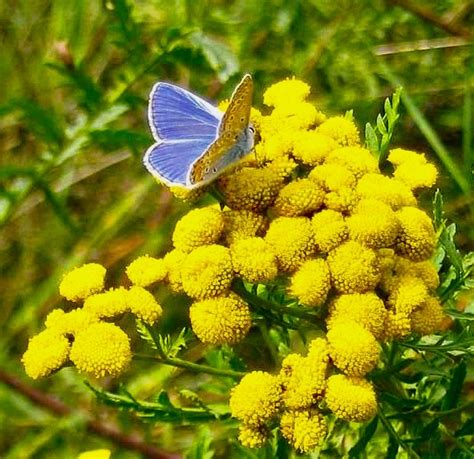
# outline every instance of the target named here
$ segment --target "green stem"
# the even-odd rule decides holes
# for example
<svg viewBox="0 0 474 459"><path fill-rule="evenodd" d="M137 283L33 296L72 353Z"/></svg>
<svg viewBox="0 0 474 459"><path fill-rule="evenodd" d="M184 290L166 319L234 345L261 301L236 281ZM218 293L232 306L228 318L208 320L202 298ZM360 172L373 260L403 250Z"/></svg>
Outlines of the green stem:
<svg viewBox="0 0 474 459"><path fill-rule="evenodd" d="M247 302L257 308L267 309L277 311L283 314L285 314L309 321L314 324L315 324L320 317L316 315L290 307L271 302L249 292L241 281L234 281L231 289Z"/></svg>
<svg viewBox="0 0 474 459"><path fill-rule="evenodd" d="M268 327L264 321L262 321L258 325L264 341L271 355L273 361L275 365L278 365L280 360L279 354L277 349L273 342L271 337L269 333Z"/></svg>
<svg viewBox="0 0 474 459"><path fill-rule="evenodd" d="M198 364L174 357L162 357L143 354L135 354L135 358L139 360L145 360L150 361L150 360L167 365L185 369L197 373L203 373L221 376L231 377L235 379L241 379L246 373L232 370L220 369L214 368L206 365Z"/></svg>

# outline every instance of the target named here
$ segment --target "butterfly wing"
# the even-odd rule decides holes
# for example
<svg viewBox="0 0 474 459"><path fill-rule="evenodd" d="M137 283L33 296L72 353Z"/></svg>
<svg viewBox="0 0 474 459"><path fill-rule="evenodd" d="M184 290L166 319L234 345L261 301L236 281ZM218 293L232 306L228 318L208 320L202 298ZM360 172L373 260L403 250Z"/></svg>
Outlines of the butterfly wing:
<svg viewBox="0 0 474 459"><path fill-rule="evenodd" d="M222 118L222 112L201 98L180 87L168 83L158 82L151 90L148 111L149 124L155 140L159 141L200 139L205 140L210 144L216 137L219 124Z"/></svg>
<svg viewBox="0 0 474 459"><path fill-rule="evenodd" d="M248 127L250 120L250 113L252 105L253 91L253 82L250 74L246 74L233 92L229 105L221 120L218 131L220 136L224 131L236 131L239 133Z"/></svg>
<svg viewBox="0 0 474 459"><path fill-rule="evenodd" d="M187 183L187 177L190 169L195 161L201 154L209 148L209 141L201 139L190 139L188 140L180 140L159 142L151 146L146 152L144 158L144 163L147 169L150 173L169 186L176 186L189 187Z"/></svg>

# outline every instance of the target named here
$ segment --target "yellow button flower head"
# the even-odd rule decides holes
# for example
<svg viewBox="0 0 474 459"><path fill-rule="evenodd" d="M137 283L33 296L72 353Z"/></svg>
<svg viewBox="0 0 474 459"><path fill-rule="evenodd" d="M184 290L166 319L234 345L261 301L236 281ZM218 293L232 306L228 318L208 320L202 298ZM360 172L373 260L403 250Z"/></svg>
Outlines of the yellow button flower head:
<svg viewBox="0 0 474 459"><path fill-rule="evenodd" d="M426 284L420 278L409 275L403 275L397 278L397 282L391 291L388 300L389 304L395 307L396 312L411 314L410 313L421 306L428 297L428 290Z"/></svg>
<svg viewBox="0 0 474 459"><path fill-rule="evenodd" d="M107 376L116 376L123 372L128 365L132 357L129 338L119 327L113 324L104 322L100 322L92 325L77 334L71 349L70 356L71 360L79 371L93 376L97 378Z"/></svg>
<svg viewBox="0 0 474 459"><path fill-rule="evenodd" d="M103 290L106 270L102 265L95 263L88 263L74 269L65 274L60 284L59 289L61 295L71 301L78 301L92 294Z"/></svg>
<svg viewBox="0 0 474 459"><path fill-rule="evenodd" d="M416 200L411 190L403 183L393 178L387 177L383 175L374 173L370 173L363 176L359 181L356 189L361 198L374 199L381 201L392 207L392 209L397 210L404 206L412 206L416 205Z"/></svg>
<svg viewBox="0 0 474 459"><path fill-rule="evenodd" d="M76 458L79 459L109 459L111 454L111 451L107 449L97 449L95 450L88 451L78 454L80 455Z"/></svg>
<svg viewBox="0 0 474 459"><path fill-rule="evenodd" d="M387 313L384 332L384 340L389 341L407 336L411 331L411 321L409 316L407 312L396 312L388 309Z"/></svg>
<svg viewBox="0 0 474 459"><path fill-rule="evenodd" d="M427 161L424 155L411 151L398 148L391 151L388 157L389 161L396 166L393 175L401 182L405 183L411 190L425 187L432 187L436 182L438 174L436 167Z"/></svg>
<svg viewBox="0 0 474 459"><path fill-rule="evenodd" d="M185 260L181 270L181 278L184 291L193 298L200 299L219 296L225 293L229 288L234 275L231 257L229 249L220 245L210 245L197 248L189 254Z"/></svg>
<svg viewBox="0 0 474 459"><path fill-rule="evenodd" d="M418 310L414 311L411 315L411 327L413 332L423 335L431 334L441 330L442 322L445 317L442 306L437 298L433 297L429 297Z"/></svg>
<svg viewBox="0 0 474 459"><path fill-rule="evenodd" d="M338 191L330 192L325 195L324 203L327 208L335 211L344 213L346 214L352 212L356 206L360 198L357 192L353 188L345 187L341 187Z"/></svg>
<svg viewBox="0 0 474 459"><path fill-rule="evenodd" d="M104 292L89 296L84 302L83 309L99 318L113 318L119 316L128 310L127 299L128 291L123 287L112 289L110 289Z"/></svg>
<svg viewBox="0 0 474 459"><path fill-rule="evenodd" d="M315 182L309 179L301 179L289 183L281 189L275 202L274 209L278 215L293 216L308 215L319 209L323 204L325 193Z"/></svg>
<svg viewBox="0 0 474 459"><path fill-rule="evenodd" d="M259 448L263 446L268 440L270 436L270 433L268 429L265 425L257 426L248 425L244 423L239 426L239 434L238 439L242 445L248 448Z"/></svg>
<svg viewBox="0 0 474 459"><path fill-rule="evenodd" d="M331 286L331 279L329 269L325 260L322 259L306 260L291 278L291 283L289 289L291 295L299 299L300 303L307 306L318 306L324 303Z"/></svg>
<svg viewBox="0 0 474 459"><path fill-rule="evenodd" d="M268 222L265 216L246 210L231 210L223 212L224 224L224 237L227 244L230 245L238 240L256 236L262 236L265 232L268 226Z"/></svg>
<svg viewBox="0 0 474 459"><path fill-rule="evenodd" d="M287 411L282 415L280 423L280 429L283 437L297 450L302 453L310 453L318 447L322 445L327 435L327 425L325 420L321 414L315 410L304 410L300 411Z"/></svg>
<svg viewBox="0 0 474 459"><path fill-rule="evenodd" d="M80 308L78 308L66 313L62 310L62 314L58 310L54 310L46 317L46 327L54 330L59 333L73 335L94 323L98 322L98 317L91 312Z"/></svg>
<svg viewBox="0 0 474 459"><path fill-rule="evenodd" d="M351 120L343 116L336 116L329 118L320 125L316 130L319 133L328 136L337 142L340 147L359 145L359 132L354 122Z"/></svg>
<svg viewBox="0 0 474 459"><path fill-rule="evenodd" d="M322 163L327 157L331 151L338 147L337 142L330 137L317 132L313 130L306 131L297 131L297 137L293 143L292 154L297 161L309 166L315 166Z"/></svg>
<svg viewBox="0 0 474 459"><path fill-rule="evenodd" d="M306 83L293 77L294 78L284 80L276 83L269 87L265 92L263 96L263 101L265 105L273 107L284 105L289 102L302 101L310 94L310 86Z"/></svg>
<svg viewBox="0 0 474 459"><path fill-rule="evenodd" d="M433 291L437 289L439 285L439 277L435 265L429 260L419 262L415 262L398 256L395 261L396 271L401 275L410 275L422 279L429 290Z"/></svg>
<svg viewBox="0 0 474 459"><path fill-rule="evenodd" d="M348 147L343 147L333 150L328 156L326 160L327 164L338 164L345 167L354 174L357 179L359 179L364 175L368 173L379 173L377 160L368 150L359 146L346 146Z"/></svg>
<svg viewBox="0 0 474 459"><path fill-rule="evenodd" d="M200 198L204 194L206 187L202 187L193 189L187 189L180 186L172 186L168 188L174 196L179 199L186 202L193 202Z"/></svg>
<svg viewBox="0 0 474 459"><path fill-rule="evenodd" d="M255 146L255 157L261 162L271 161L284 158L288 158L288 155L292 149L294 140L287 132L275 129L275 122L272 118L268 117L265 120L265 124L271 122L271 129L264 129L261 133L262 141ZM281 123L281 119L276 122Z"/></svg>
<svg viewBox="0 0 474 459"><path fill-rule="evenodd" d="M386 317L386 310L383 302L374 292L361 293L339 295L332 301L329 307L329 314L327 320L328 329L330 329L343 319L352 320L362 326L377 338L379 338L383 335L384 325Z"/></svg>
<svg viewBox="0 0 474 459"><path fill-rule="evenodd" d="M181 274L181 270L187 256L187 254L179 250L175 249L167 253L163 259L168 273L166 280L168 283L172 291L176 293L180 293L184 291L182 285Z"/></svg>
<svg viewBox="0 0 474 459"><path fill-rule="evenodd" d="M264 239L257 237L238 240L231 247L231 252L233 268L237 275L249 282L256 283L262 283L274 279L278 273L278 268L275 255L272 248Z"/></svg>
<svg viewBox="0 0 474 459"><path fill-rule="evenodd" d="M248 305L237 295L232 294L228 296L213 298L200 301L193 304L190 309L190 318L193 330L197 336L202 342L212 344L231 344L241 341L249 331L251 324L251 319Z"/></svg>
<svg viewBox="0 0 474 459"><path fill-rule="evenodd" d="M157 302L154 296L142 287L136 286L132 286L127 293L126 300L127 305L131 313L135 315L140 319L150 325L152 325L158 321L162 314L162 307Z"/></svg>
<svg viewBox="0 0 474 459"><path fill-rule="evenodd" d="M161 259L154 258L147 255L136 258L131 264L129 264L126 269L126 273L132 284L143 287L146 287L156 282L163 281L168 273L165 264L165 262Z"/></svg>
<svg viewBox="0 0 474 459"><path fill-rule="evenodd" d="M394 211L386 203L372 199L364 199L359 202L354 212L346 221L348 226L350 238L359 242L370 248L378 248L389 247L393 245L398 234L400 224Z"/></svg>
<svg viewBox="0 0 474 459"><path fill-rule="evenodd" d="M355 241L348 241L329 253L327 260L331 274L333 284L338 291L342 293L350 293L363 292L374 289L380 279L381 273L376 252L371 249L367 248Z"/></svg>
<svg viewBox="0 0 474 459"><path fill-rule="evenodd" d="M311 342L309 351L307 356L303 357L298 354L290 354L282 361L282 369L279 376L284 388L283 399L285 406L292 409L308 408L315 404L323 395L326 385L326 374L328 362L328 346L326 340L318 338Z"/></svg>
<svg viewBox="0 0 474 459"><path fill-rule="evenodd" d="M292 159L287 156L282 157L274 159L264 166L277 175L281 179L285 179L291 176L293 172L299 165Z"/></svg>
<svg viewBox="0 0 474 459"><path fill-rule="evenodd" d="M284 104L276 106L268 118L273 125L273 129L279 132L287 134L288 139L292 138L291 133L298 130L306 129L317 124L320 120L321 114L312 103L301 101L295 101L287 100Z"/></svg>
<svg viewBox="0 0 474 459"><path fill-rule="evenodd" d="M374 368L379 361L380 347L374 336L362 326L352 320L344 319L333 324L327 334L327 339L329 343L329 355L336 367L348 375L355 376L363 376Z"/></svg>
<svg viewBox="0 0 474 459"><path fill-rule="evenodd" d="M324 253L328 253L340 245L348 238L348 228L341 213L328 209L326 209L314 214L312 218L312 223L314 235L314 240L318 250Z"/></svg>
<svg viewBox="0 0 474 459"><path fill-rule="evenodd" d="M54 371L58 369L66 363L68 359L70 350L70 345L68 339L53 329L47 329L29 339L28 347L22 358L23 365L28 376L35 379L48 376Z"/></svg>
<svg viewBox="0 0 474 459"><path fill-rule="evenodd" d="M259 212L264 210L272 205L280 189L283 185L284 179L280 176L279 172L267 167L259 169L255 168L245 167L231 175L224 177L219 180L220 189L224 196L226 203L230 208L238 210L249 210Z"/></svg>
<svg viewBox="0 0 474 459"><path fill-rule="evenodd" d="M421 261L430 258L433 253L436 243L436 237L432 222L426 213L419 209L414 207L405 207L396 212L401 226L394 250L401 255L408 258L413 261Z"/></svg>
<svg viewBox="0 0 474 459"><path fill-rule="evenodd" d="M262 371L254 371L245 375L239 383L232 389L229 403L232 416L242 421L247 425L258 427L273 418L277 413L281 405L281 388L277 377Z"/></svg>
<svg viewBox="0 0 474 459"><path fill-rule="evenodd" d="M265 237L266 241L273 247L280 268L284 271L293 272L307 259L315 253L315 245L311 222L308 218L302 217L279 217L272 221Z"/></svg>
<svg viewBox="0 0 474 459"><path fill-rule="evenodd" d="M375 416L377 409L376 395L372 384L362 378L355 377L351 377L344 375L333 375L328 380L325 398L329 409L340 419L350 422L366 422Z"/></svg>
<svg viewBox="0 0 474 459"><path fill-rule="evenodd" d="M348 168L343 165L334 163L325 163L314 168L307 177L319 184L327 191L338 191L345 188L354 188L356 181L356 177Z"/></svg>
<svg viewBox="0 0 474 459"><path fill-rule="evenodd" d="M177 223L172 237L174 246L177 249L187 253L200 246L212 244L218 241L224 228L224 222L221 211L213 207L203 207L205 208L194 209L189 212L180 219Z"/></svg>

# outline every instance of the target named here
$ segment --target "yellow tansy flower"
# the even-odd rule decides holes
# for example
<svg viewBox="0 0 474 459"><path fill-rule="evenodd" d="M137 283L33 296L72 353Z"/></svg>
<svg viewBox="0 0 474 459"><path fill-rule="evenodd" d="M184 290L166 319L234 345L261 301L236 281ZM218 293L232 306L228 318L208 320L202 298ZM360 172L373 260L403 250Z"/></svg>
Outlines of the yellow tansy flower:
<svg viewBox="0 0 474 459"><path fill-rule="evenodd" d="M100 318L114 318L124 313L128 310L127 299L128 291L123 287L112 289L110 289L104 292L89 296L84 302L83 309Z"/></svg>
<svg viewBox="0 0 474 459"><path fill-rule="evenodd" d="M337 142L339 146L349 146L358 145L359 141L359 132L354 122L346 117L339 116L329 118L320 125L316 130L319 133L328 136Z"/></svg>
<svg viewBox="0 0 474 459"><path fill-rule="evenodd" d="M123 372L131 360L132 356L129 337L116 325L109 323L102 322L94 324L77 334L71 349L70 356L71 360L80 372L89 374L97 378L107 376L116 376Z"/></svg>
<svg viewBox="0 0 474 459"><path fill-rule="evenodd" d="M308 215L319 209L323 204L325 193L315 182L309 179L301 179L292 182L283 187L280 191L274 205L274 209L278 215L293 216Z"/></svg>
<svg viewBox="0 0 474 459"><path fill-rule="evenodd" d="M267 219L262 215L246 210L231 210L223 212L224 224L224 237L227 244L230 245L238 240L256 236L262 236L266 230L268 225Z"/></svg>
<svg viewBox="0 0 474 459"><path fill-rule="evenodd" d="M374 199L381 201L392 207L392 209L397 210L404 206L411 206L416 205L416 200L411 190L403 183L395 179L376 173L370 173L363 176L358 183L356 189L361 198Z"/></svg>
<svg viewBox="0 0 474 459"><path fill-rule="evenodd" d="M333 284L338 291L342 293L348 293L363 292L374 289L380 279L381 273L376 252L354 241L348 241L329 253L327 260L331 274Z"/></svg>
<svg viewBox="0 0 474 459"><path fill-rule="evenodd" d="M300 411L287 411L282 415L280 423L280 429L283 437L297 450L302 453L310 453L318 447L322 445L327 435L327 425L325 420L321 414L315 410L304 410Z"/></svg>
<svg viewBox="0 0 474 459"><path fill-rule="evenodd" d="M199 247L190 253L185 260L181 270L181 278L184 291L193 298L200 299L219 296L225 293L229 288L234 275L231 257L229 248L219 245L208 245Z"/></svg>
<svg viewBox="0 0 474 459"><path fill-rule="evenodd" d="M439 285L439 277L435 266L432 261L428 260L419 262L415 262L398 256L395 261L396 271L402 275L409 275L421 278L429 290L433 291L437 289Z"/></svg>
<svg viewBox="0 0 474 459"><path fill-rule="evenodd" d="M272 246L278 262L279 266L282 270L291 272L296 270L302 262L309 258L315 251L315 245L311 222L308 218L302 217L279 217L272 221L265 237L266 241Z"/></svg>
<svg viewBox="0 0 474 459"><path fill-rule="evenodd" d="M312 218L312 223L314 234L314 240L319 251L327 253L334 249L347 239L348 235L348 228L341 213L335 211L330 209L326 209L314 214Z"/></svg>
<svg viewBox="0 0 474 459"><path fill-rule="evenodd" d="M59 287L60 294L67 299L71 301L77 301L83 299L92 294L103 290L106 270L102 265L95 263L88 263L74 269L64 275Z"/></svg>
<svg viewBox="0 0 474 459"><path fill-rule="evenodd" d="M422 335L432 334L441 329L442 322L445 317L442 306L437 298L433 297L429 297L420 308L412 313L410 317L411 321L411 327L413 332L419 333Z"/></svg>
<svg viewBox="0 0 474 459"><path fill-rule="evenodd" d="M369 199L364 199L359 202L354 212L346 221L349 231L350 238L359 242L370 248L378 248L389 247L393 245L398 234L400 224L394 211L386 204L380 201Z"/></svg>
<svg viewBox="0 0 474 459"><path fill-rule="evenodd" d="M224 177L219 180L220 189L224 196L226 204L232 209L241 210L249 210L259 212L264 210L272 205L280 189L283 185L284 181L279 172L267 167L261 169L245 167L228 176Z"/></svg>
<svg viewBox="0 0 474 459"><path fill-rule="evenodd" d="M275 255L272 248L264 239L257 237L250 237L252 238L242 239L234 243L231 247L231 252L233 268L237 275L246 280L253 283L262 283L274 279L278 273L278 268Z"/></svg>
<svg viewBox="0 0 474 459"><path fill-rule="evenodd" d="M330 137L327 136L313 130L306 131L297 132L297 136L294 141L292 152L293 157L298 161L309 166L315 166L322 163L327 157L331 151L338 147L337 142Z"/></svg>
<svg viewBox="0 0 474 459"><path fill-rule="evenodd" d="M97 449L95 450L87 451L79 454L77 458L78 459L109 459L111 454L111 451L107 449Z"/></svg>
<svg viewBox="0 0 474 459"><path fill-rule="evenodd" d="M157 302L153 295L142 287L136 286L132 286L127 293L126 299L127 305L131 313L135 315L140 319L150 325L152 325L158 321L162 314L162 307Z"/></svg>
<svg viewBox="0 0 474 459"><path fill-rule="evenodd" d="M343 319L333 324L327 334L327 339L329 343L329 354L335 366L346 374L353 376L363 376L374 368L379 361L380 347L374 336L362 326L352 320Z"/></svg>
<svg viewBox="0 0 474 459"><path fill-rule="evenodd" d="M395 178L404 183L411 189L415 189L423 187L431 187L436 183L438 172L435 166L427 161L424 155L411 151L398 148L391 151L388 157L389 161L396 166L393 174Z"/></svg>
<svg viewBox="0 0 474 459"><path fill-rule="evenodd" d="M174 249L166 254L163 260L165 264L168 274L166 279L172 291L179 293L183 292L182 282L181 275L181 270L184 264L187 254L180 250Z"/></svg>
<svg viewBox="0 0 474 459"><path fill-rule="evenodd" d="M326 385L326 373L328 362L328 345L325 339L317 338L311 342L308 354L305 358L298 354L290 354L282 361L282 369L279 376L282 382L284 388L283 395L283 400L286 407L293 409L309 408L317 402L323 395Z"/></svg>
<svg viewBox="0 0 474 459"><path fill-rule="evenodd" d="M396 311L402 313L404 312L409 314L416 309L421 306L428 297L428 288L422 279L409 275L403 275L398 277L397 278L396 283L390 293L388 300L390 305L394 306Z"/></svg>
<svg viewBox="0 0 474 459"><path fill-rule="evenodd" d="M146 255L136 258L126 269L126 273L132 284L142 287L146 287L156 282L164 280L167 275L166 263L161 259L154 258Z"/></svg>
<svg viewBox="0 0 474 459"><path fill-rule="evenodd" d="M433 253L436 243L436 237L432 222L426 213L419 209L414 207L404 207L397 212L397 216L400 222L400 231L396 241L395 250L401 255L408 258L413 261L420 261L428 259Z"/></svg>
<svg viewBox="0 0 474 459"><path fill-rule="evenodd" d="M98 317L91 312L81 308L77 308L69 312L60 314L58 310L53 310L46 319L46 327L52 329L59 333L73 335L94 323L98 322Z"/></svg>
<svg viewBox="0 0 474 459"><path fill-rule="evenodd" d="M328 156L326 160L327 164L338 164L343 166L353 173L357 179L368 173L378 173L378 164L376 158L366 149L359 146L346 146L348 147L343 147L333 150Z"/></svg>
<svg viewBox="0 0 474 459"><path fill-rule="evenodd" d="M177 249L187 253L198 247L205 245L212 244L218 241L224 228L224 220L220 211L213 207L205 207L192 210L182 217L176 224L174 232L172 237L174 246Z"/></svg>
<svg viewBox="0 0 474 459"><path fill-rule="evenodd" d="M386 316L386 310L383 301L373 292L362 293L346 294L337 296L331 303L329 307L329 314L327 318L327 324L329 330L343 319L352 320L362 326L377 338L381 337L383 333Z"/></svg>
<svg viewBox="0 0 474 459"><path fill-rule="evenodd" d="M239 432L238 439L242 445L248 448L259 448L265 445L271 435L268 429L265 425L256 426L250 425L244 423L239 426Z"/></svg>
<svg viewBox="0 0 474 459"><path fill-rule="evenodd" d="M34 379L48 376L54 371L62 367L68 360L70 349L70 344L68 339L53 329L47 329L29 339L28 347L22 357L22 362L28 376Z"/></svg>
<svg viewBox="0 0 474 459"><path fill-rule="evenodd" d="M291 295L297 297L300 303L307 306L318 306L324 303L331 286L331 279L329 269L325 260L322 259L306 260L293 275L291 279L291 283L289 289Z"/></svg>
<svg viewBox="0 0 474 459"><path fill-rule="evenodd" d="M193 330L200 340L205 343L214 344L231 344L242 340L249 330L251 325L251 319L248 305L236 295L233 294L229 296L213 298L200 301L193 304L190 309L190 318Z"/></svg>
<svg viewBox="0 0 474 459"><path fill-rule="evenodd" d="M294 78L283 80L272 85L264 92L263 101L265 105L273 107L285 105L289 102L302 101L310 94L310 86L306 83L293 77Z"/></svg>
<svg viewBox="0 0 474 459"><path fill-rule="evenodd" d="M183 201L188 202L193 202L200 198L205 192L206 187L201 187L193 189L187 189L180 186L171 186L169 188L172 194L177 198Z"/></svg>
<svg viewBox="0 0 474 459"><path fill-rule="evenodd" d="M335 211L344 213L346 214L352 212L355 207L359 201L360 197L356 191L352 188L347 187L343 187L336 191L328 192L325 196L324 203L327 208Z"/></svg>
<svg viewBox="0 0 474 459"><path fill-rule="evenodd" d="M411 321L409 316L407 312L396 312L388 309L387 313L384 332L384 340L389 341L407 336L411 331Z"/></svg>
<svg viewBox="0 0 474 459"><path fill-rule="evenodd" d="M356 177L348 168L343 165L335 163L326 163L315 167L309 174L308 178L315 181L323 187L327 191L338 191L345 188L354 188L356 181Z"/></svg>
<svg viewBox="0 0 474 459"><path fill-rule="evenodd" d="M281 388L277 377L262 371L254 371L245 375L239 383L232 389L229 403L232 416L242 421L249 426L254 426L258 427L273 418L277 413L281 405Z"/></svg>
<svg viewBox="0 0 474 459"><path fill-rule="evenodd" d="M325 399L329 409L339 418L349 422L366 422L375 416L377 409L377 404L375 391L371 383L362 378L355 377L351 377L344 375L333 375L328 380Z"/></svg>

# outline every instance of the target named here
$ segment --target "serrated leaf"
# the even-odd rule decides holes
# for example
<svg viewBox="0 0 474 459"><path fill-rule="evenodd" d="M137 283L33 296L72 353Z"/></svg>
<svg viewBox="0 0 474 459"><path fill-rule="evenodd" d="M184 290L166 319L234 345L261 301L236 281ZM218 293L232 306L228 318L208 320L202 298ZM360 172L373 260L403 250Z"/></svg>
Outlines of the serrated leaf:
<svg viewBox="0 0 474 459"><path fill-rule="evenodd" d="M157 350L158 350L156 343L154 338L150 332L149 328L141 321L137 320L136 325L137 331L141 339L143 339L152 349Z"/></svg>
<svg viewBox="0 0 474 459"><path fill-rule="evenodd" d="M436 230L442 226L444 219L444 203L443 196L439 189L437 189L434 196L432 208L433 212L433 220Z"/></svg>
<svg viewBox="0 0 474 459"><path fill-rule="evenodd" d="M178 354L180 350L186 348L187 343L191 336L190 330L184 327L176 337L172 337L171 335L159 335L158 339L159 339L160 346L162 351L165 355L170 357L174 357Z"/></svg>
<svg viewBox="0 0 474 459"><path fill-rule="evenodd" d="M387 128L384 122L382 115L379 114L377 117L376 122L378 131L382 134L386 134L388 133Z"/></svg>
<svg viewBox="0 0 474 459"><path fill-rule="evenodd" d="M374 156L378 157L380 152L379 147L379 141L376 133L374 129L370 123L367 123L365 129L365 139L367 148L371 151Z"/></svg>
<svg viewBox="0 0 474 459"><path fill-rule="evenodd" d="M442 410L449 410L454 408L457 406L461 393L462 389L467 373L467 367L466 363L463 359L452 371L452 375L450 383L442 402Z"/></svg>
<svg viewBox="0 0 474 459"><path fill-rule="evenodd" d="M376 416L364 429L361 436L355 445L350 449L348 453L350 458L357 458L366 448L369 442L372 438L377 428L379 418Z"/></svg>

